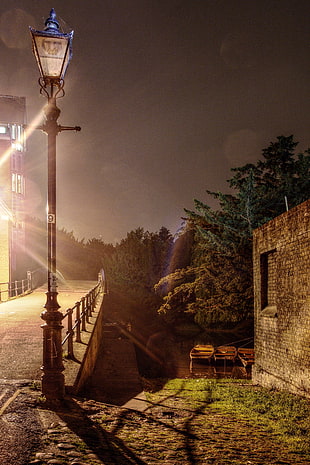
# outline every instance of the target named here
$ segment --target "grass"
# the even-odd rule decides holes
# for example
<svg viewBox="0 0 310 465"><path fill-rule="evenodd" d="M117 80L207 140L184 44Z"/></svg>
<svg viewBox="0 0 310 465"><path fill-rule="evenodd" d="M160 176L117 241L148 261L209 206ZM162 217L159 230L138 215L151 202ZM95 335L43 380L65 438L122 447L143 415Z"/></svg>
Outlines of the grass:
<svg viewBox="0 0 310 465"><path fill-rule="evenodd" d="M258 426L268 432L278 440L285 442L293 452L310 456L310 404L308 400L291 394L254 386L249 382L243 380L195 379L175 379L167 382L162 390L152 394L148 393L148 400L155 402L169 396L175 395L187 400L195 408L204 405L225 414L233 416L237 419L250 421L253 426Z"/></svg>

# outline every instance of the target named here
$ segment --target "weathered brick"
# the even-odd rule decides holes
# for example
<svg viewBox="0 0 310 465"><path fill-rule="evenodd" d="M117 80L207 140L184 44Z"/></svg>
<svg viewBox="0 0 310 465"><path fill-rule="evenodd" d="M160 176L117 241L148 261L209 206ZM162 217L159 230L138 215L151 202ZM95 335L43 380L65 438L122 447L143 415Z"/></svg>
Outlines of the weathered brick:
<svg viewBox="0 0 310 465"><path fill-rule="evenodd" d="M284 389L310 398L310 308L309 275L310 253L310 199L305 202L272 220L254 231L253 238L254 294L255 312L255 342L256 360L253 369L253 381L264 386Z"/></svg>

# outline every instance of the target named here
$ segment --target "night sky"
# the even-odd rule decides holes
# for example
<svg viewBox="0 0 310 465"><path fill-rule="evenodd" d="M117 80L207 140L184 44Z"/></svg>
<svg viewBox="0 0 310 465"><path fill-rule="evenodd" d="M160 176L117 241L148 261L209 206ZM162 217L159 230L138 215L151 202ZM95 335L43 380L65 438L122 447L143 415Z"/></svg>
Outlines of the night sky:
<svg viewBox="0 0 310 465"><path fill-rule="evenodd" d="M65 125L81 125L81 133L63 132L57 137L58 195L57 216L58 226L74 232L78 238L100 237L106 242L120 241L130 231L140 226L155 232L165 225L173 234L180 226L184 208L193 208L193 198L209 202L205 189L227 191L227 179L231 177L230 168L257 161L263 148L280 135L294 135L301 151L309 147L309 85L310 79L309 26L310 0L102 0L94 2L83 0L39 0L7 0L0 5L0 93L27 97L28 123L39 114L46 101L39 93L38 69L32 54L28 25L42 30L51 8L55 8L60 23L65 32L74 29L73 56L65 80L65 98L57 100L61 112L59 123ZM28 214L44 218L46 203L46 135L37 130L28 138L26 160L27 176Z"/></svg>

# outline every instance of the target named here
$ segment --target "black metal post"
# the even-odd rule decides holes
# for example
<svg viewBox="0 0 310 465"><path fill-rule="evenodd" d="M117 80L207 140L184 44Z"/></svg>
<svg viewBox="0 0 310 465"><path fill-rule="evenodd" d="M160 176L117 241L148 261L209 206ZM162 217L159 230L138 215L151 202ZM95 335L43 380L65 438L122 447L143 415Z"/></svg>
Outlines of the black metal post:
<svg viewBox="0 0 310 465"><path fill-rule="evenodd" d="M48 284L47 299L44 307L46 310L42 312L41 317L45 322L42 326L43 330L43 359L42 392L47 400L58 400L64 397L65 391L64 374L63 376L64 367L62 359L62 323L63 315L57 300L56 255L56 137L61 128L57 123L60 111L56 104L56 99L53 95L49 98L47 107L45 109L45 123L42 128L48 135L48 202L47 222L48 244L48 269L47 276Z"/></svg>

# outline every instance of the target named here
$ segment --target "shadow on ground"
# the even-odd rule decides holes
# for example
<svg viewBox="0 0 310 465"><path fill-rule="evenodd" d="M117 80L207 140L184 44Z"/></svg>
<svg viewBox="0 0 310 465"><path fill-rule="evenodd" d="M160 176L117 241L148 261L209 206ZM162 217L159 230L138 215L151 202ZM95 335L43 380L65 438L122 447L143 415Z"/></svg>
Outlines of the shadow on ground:
<svg viewBox="0 0 310 465"><path fill-rule="evenodd" d="M168 396L161 402L147 402L144 413L133 410L89 400L67 397L61 407L53 410L59 418L76 437L75 441L80 450L84 446L99 458L100 462L118 465L127 465L132 464L143 465L159 463L171 464L170 459L178 459L183 464L197 464L194 455L193 444L200 439L192 432L189 420L194 418L196 414L195 410L164 405L170 401L177 404L178 393L173 395ZM196 412L200 413L206 406L203 402Z"/></svg>
<svg viewBox="0 0 310 465"><path fill-rule="evenodd" d="M62 438L62 441L71 441L80 450L90 451L101 461L96 463L107 463L117 465L153 465L158 464L173 465L177 464L188 465L239 465L243 463L268 464L305 465L310 462L304 457L291 451L285 443L280 442L275 434L246 419L239 419L232 414L222 413L212 406L214 401L211 382L209 387L199 391L199 397L191 401L186 393L185 380L177 391L169 389L169 385L158 393L159 386L155 386L154 395L149 395L143 412L91 400L67 397L62 408L53 411L67 428L69 439ZM247 385L247 389L252 389L251 385ZM89 463L85 454L85 463Z"/></svg>

